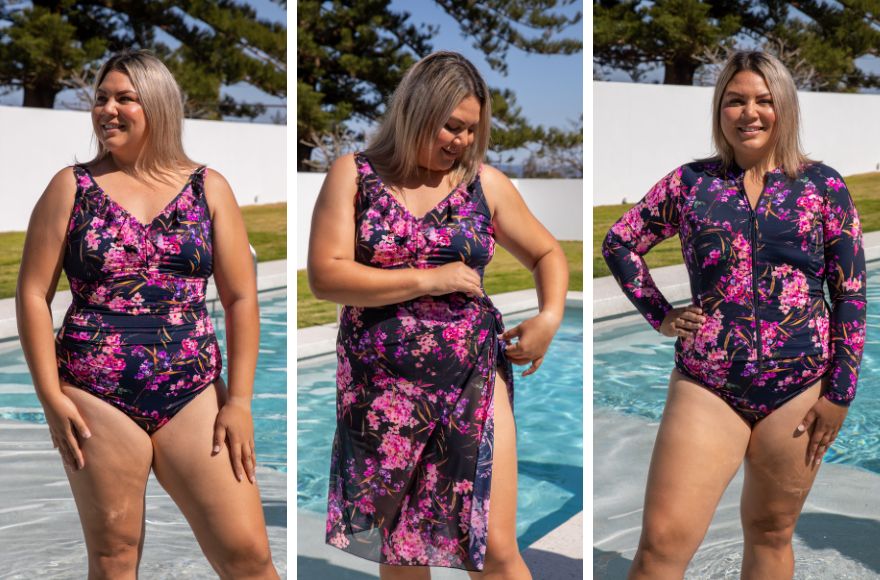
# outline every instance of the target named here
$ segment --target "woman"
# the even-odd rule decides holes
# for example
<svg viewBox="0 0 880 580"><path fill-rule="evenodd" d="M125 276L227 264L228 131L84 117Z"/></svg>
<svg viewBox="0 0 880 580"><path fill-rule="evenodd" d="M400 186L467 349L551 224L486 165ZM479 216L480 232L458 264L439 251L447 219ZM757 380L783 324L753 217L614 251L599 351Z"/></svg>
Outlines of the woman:
<svg viewBox="0 0 880 580"><path fill-rule="evenodd" d="M776 58L761 52L737 52L721 71L714 93L713 133L717 157L684 165L668 175L610 229L602 251L620 286L651 324L666 336L677 336L675 366L649 472L642 535L629 578L681 578L708 527L724 489L745 459L745 480L740 508L744 532L743 578L791 578L795 569L791 544L794 528L825 451L833 442L854 396L865 332L865 263L858 216L842 178L832 169L805 157L799 144L797 92L790 74ZM653 283L641 256L660 241L678 232L692 288L692 305L673 309ZM827 282L832 306L824 302L822 284Z"/></svg>
<svg viewBox="0 0 880 580"><path fill-rule="evenodd" d="M55 175L35 207L27 233L16 298L19 335L55 447L59 449L78 508L88 551L89 578L135 578L144 538L144 493L150 469L182 510L212 566L222 578L275 578L254 470L253 429L250 407L259 336L255 279L244 224L230 187L219 173L199 167L184 154L181 139L183 117L181 92L165 65L145 51L120 53L109 59L98 73L92 117L99 153L90 163L64 168ZM220 378L221 358L204 300L207 281L212 271L225 312L228 341L229 389ZM62 265L70 282L73 302L54 341L50 305Z"/></svg>
<svg viewBox="0 0 880 580"><path fill-rule="evenodd" d="M516 489L516 454L512 404L512 363L532 365L523 374L535 372L562 318L567 281L567 262L558 243L534 218L509 180L498 170L482 164L490 131L490 94L475 67L459 54L439 51L422 59L408 71L392 98L382 123L366 152L338 158L328 173L314 210L309 259L310 284L317 297L343 304L338 338L337 425L330 478L327 541L338 548L381 563L381 578L429 578L428 565L483 571L482 578L526 579L531 577L517 549L515 529ZM541 313L504 333L500 315L482 289L482 274L493 253L496 239L534 273ZM518 343L503 344L516 336Z"/></svg>

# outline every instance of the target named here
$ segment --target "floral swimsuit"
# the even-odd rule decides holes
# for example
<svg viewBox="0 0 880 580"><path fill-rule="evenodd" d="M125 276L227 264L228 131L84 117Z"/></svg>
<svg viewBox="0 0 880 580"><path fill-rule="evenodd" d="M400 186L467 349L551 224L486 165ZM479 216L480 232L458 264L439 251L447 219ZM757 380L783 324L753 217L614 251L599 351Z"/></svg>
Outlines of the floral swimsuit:
<svg viewBox="0 0 880 580"><path fill-rule="evenodd" d="M56 339L57 362L61 379L102 399L123 411L148 433L155 432L220 375L221 358L211 319L205 307L205 289L212 270L212 244L210 216L204 193L204 167L194 171L184 188L151 223L144 225L100 189L86 166L73 166L77 187L73 210L68 227L63 266L70 283L73 300Z"/></svg>
<svg viewBox="0 0 880 580"><path fill-rule="evenodd" d="M332 454L327 523L327 542L356 555L389 565L440 566L482 570L486 547L493 440L493 396L496 368L503 372L512 398L512 372L497 336L504 331L500 315L487 297L473 298L460 292L439 296L425 296L381 307L343 307L337 343L337 430ZM414 217L391 195L365 156L357 154L358 190L356 201L356 261L377 268L431 268L461 260L481 274L494 253L492 220L477 176L470 184L461 184L424 217Z"/></svg>
<svg viewBox="0 0 880 580"><path fill-rule="evenodd" d="M866 327L866 270L859 218L843 180L835 171L819 163L803 166L797 179L788 178L780 168L767 174L764 187L754 209L748 201L743 183L744 172L736 167L725 171L718 162L693 162L675 170L660 181L608 231L602 253L622 290L656 330L671 307L655 285L641 256L660 241L678 233L691 287L692 303L701 307L706 320L692 338L678 338L675 351L676 369L721 397L752 426L825 375L829 378L825 398L846 406L854 399ZM825 300L823 284L828 286L830 305Z"/></svg>

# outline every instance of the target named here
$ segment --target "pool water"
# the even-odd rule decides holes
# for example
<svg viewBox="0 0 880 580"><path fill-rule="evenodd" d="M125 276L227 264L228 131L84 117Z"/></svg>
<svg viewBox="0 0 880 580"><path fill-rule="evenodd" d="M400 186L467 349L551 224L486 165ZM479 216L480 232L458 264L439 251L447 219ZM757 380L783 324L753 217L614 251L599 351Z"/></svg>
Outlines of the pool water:
<svg viewBox="0 0 880 580"><path fill-rule="evenodd" d="M666 395L668 378L673 367L674 353L674 340L660 335L641 319L639 322L616 326L611 322L593 333L593 365L594 405L654 420L660 420ZM857 396L851 407L845 422L834 444L825 457L824 461L849 465L880 474L880 391L877 387L880 382L880 267L868 270L867 290L869 303L867 317L868 329L859 378Z"/></svg>
<svg viewBox="0 0 880 580"><path fill-rule="evenodd" d="M539 371L529 377L521 377L520 373L528 367L516 367L514 409L517 427L519 476L518 483L517 534L522 549L537 540L583 509L583 436L582 423L583 361L583 311L570 307ZM299 366L297 396L298 509L325 514L331 447L335 429L336 359L323 357L317 361ZM505 317L505 328L510 328L536 312Z"/></svg>
<svg viewBox="0 0 880 580"><path fill-rule="evenodd" d="M287 303L286 293L274 293L260 297L260 317L261 329L259 359L255 377L254 396L252 407L255 431L255 442L258 464L286 472L286 406L287 402L286 387L287 378L286 363L287 334L286 329ZM0 353L0 418L45 423L45 418L34 389L21 347ZM215 302L209 306L224 359L223 377L226 378L227 367L225 353L225 329L221 307Z"/></svg>

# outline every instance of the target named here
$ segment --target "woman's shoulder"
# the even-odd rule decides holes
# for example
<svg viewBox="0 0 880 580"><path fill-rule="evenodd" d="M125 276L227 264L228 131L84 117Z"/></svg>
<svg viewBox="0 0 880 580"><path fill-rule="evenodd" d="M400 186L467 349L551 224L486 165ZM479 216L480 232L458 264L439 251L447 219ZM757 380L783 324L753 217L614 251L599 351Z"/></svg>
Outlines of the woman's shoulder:
<svg viewBox="0 0 880 580"><path fill-rule="evenodd" d="M821 162L810 162L803 165L801 170L802 174L813 181L821 181L823 183L829 179L833 179L842 180L842 176L833 168Z"/></svg>
<svg viewBox="0 0 880 580"><path fill-rule="evenodd" d="M68 199L72 200L79 185L79 180L78 169L83 166L77 165L70 165L56 172L50 181L46 189L45 195L55 198Z"/></svg>

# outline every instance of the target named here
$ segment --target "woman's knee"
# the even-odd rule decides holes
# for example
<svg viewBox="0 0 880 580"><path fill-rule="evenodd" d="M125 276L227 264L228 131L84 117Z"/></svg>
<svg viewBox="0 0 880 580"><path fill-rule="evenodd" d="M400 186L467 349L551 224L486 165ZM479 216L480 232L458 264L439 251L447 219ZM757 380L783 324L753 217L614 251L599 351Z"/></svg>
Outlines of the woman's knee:
<svg viewBox="0 0 880 580"><path fill-rule="evenodd" d="M764 511L752 514L743 514L742 521L746 541L750 543L780 549L788 547L791 543L798 517L798 513L786 512L776 512L766 508Z"/></svg>
<svg viewBox="0 0 880 580"><path fill-rule="evenodd" d="M93 542L89 547L89 558L90 578L106 579L135 578L140 554L140 537L120 535L112 538L104 538L100 541Z"/></svg>
<svg viewBox="0 0 880 580"><path fill-rule="evenodd" d="M247 542L243 542L236 546L220 550L214 559L214 564L221 578L225 579L266 578L277 578L274 574L274 568L268 543L261 538L256 538Z"/></svg>
<svg viewBox="0 0 880 580"><path fill-rule="evenodd" d="M692 527L682 523L677 523L664 518L657 518L657 522L646 523L643 529L638 548L639 554L645 564L661 563L685 565L689 562L701 539L694 534Z"/></svg>

